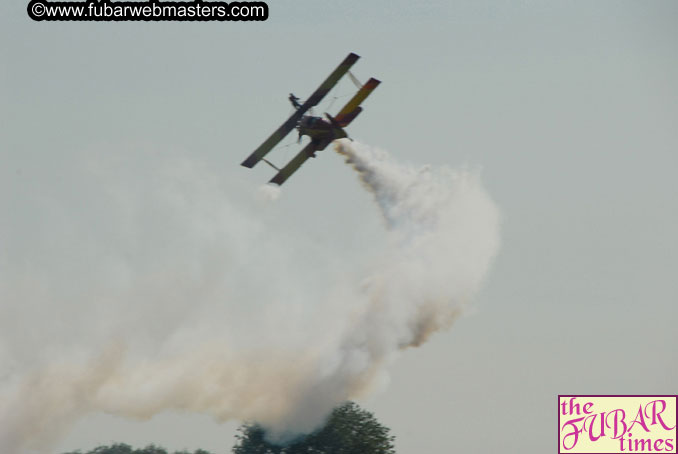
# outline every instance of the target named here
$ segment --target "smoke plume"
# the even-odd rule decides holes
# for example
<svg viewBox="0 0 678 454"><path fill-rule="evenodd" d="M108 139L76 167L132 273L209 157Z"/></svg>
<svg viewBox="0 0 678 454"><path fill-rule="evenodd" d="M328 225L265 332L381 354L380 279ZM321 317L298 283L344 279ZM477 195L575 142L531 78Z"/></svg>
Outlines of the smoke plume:
<svg viewBox="0 0 678 454"><path fill-rule="evenodd" d="M233 202L232 190L212 171L188 159L164 159L153 153L135 159L135 174L124 159L97 157L77 173L77 178L59 179L60 169L54 169L49 183L64 189L53 192L28 191L20 203L3 195L0 202L6 208L20 206L15 219L0 225L0 332L0 452L9 454L44 453L77 419L98 411L142 420L164 411L187 411L208 414L220 421L232 419L258 421L277 440L315 429L336 404L365 395L387 381L387 367L403 349L421 345L432 333L449 327L478 289L499 247L499 213L481 184L478 172L428 167L416 168L398 163L383 152L342 140L335 148L355 170L360 181L374 198L385 227L384 242L375 254L366 254L365 264L325 259L323 252L301 242L263 221L259 211ZM270 204L280 194L268 188L259 193Z"/></svg>

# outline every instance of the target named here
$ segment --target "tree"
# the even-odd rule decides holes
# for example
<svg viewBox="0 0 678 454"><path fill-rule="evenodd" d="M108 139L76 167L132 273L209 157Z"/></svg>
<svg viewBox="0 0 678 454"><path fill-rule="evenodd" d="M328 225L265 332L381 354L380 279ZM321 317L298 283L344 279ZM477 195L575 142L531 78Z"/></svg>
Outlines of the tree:
<svg viewBox="0 0 678 454"><path fill-rule="evenodd" d="M164 449L154 445L150 445L144 448L134 449L128 445L119 443L109 446L99 446L85 453L81 453L80 451L75 451L63 454L170 454ZM192 454L195 454L210 454L209 452L199 449ZM189 451L182 451L180 452L176 452L173 454L191 454Z"/></svg>
<svg viewBox="0 0 678 454"><path fill-rule="evenodd" d="M273 444L266 440L266 430L258 424L244 424L239 428L238 441L232 450L234 454L350 454L356 453L363 454L395 454L393 443L394 437L389 435L389 429L381 425L370 412L362 409L356 404L352 402L348 402L334 409L324 426L309 435L301 437L290 444L282 446Z"/></svg>

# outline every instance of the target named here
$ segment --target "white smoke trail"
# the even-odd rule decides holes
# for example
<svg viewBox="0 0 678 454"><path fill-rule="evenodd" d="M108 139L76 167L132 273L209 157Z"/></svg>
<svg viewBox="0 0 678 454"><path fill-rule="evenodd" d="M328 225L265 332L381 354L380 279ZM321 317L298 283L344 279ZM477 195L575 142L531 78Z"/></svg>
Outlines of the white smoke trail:
<svg viewBox="0 0 678 454"><path fill-rule="evenodd" d="M266 184L259 187L258 192L261 199L267 201L274 201L278 199L280 195L281 191L280 187L276 185L270 184Z"/></svg>
<svg viewBox="0 0 678 454"><path fill-rule="evenodd" d="M168 409L207 413L219 420L255 420L268 427L274 439L312 430L336 404L362 395L386 380L386 367L402 348L421 345L432 332L448 327L479 287L498 248L498 212L474 172L445 169L415 169L396 163L385 154L357 144L342 143L336 148L358 172L362 182L373 194L387 223L387 251L368 277L358 280L349 273L339 273L326 261L324 268L305 263L314 251L299 251L296 242L277 241L255 215L229 202L228 193L217 176L191 162L180 159L158 166L157 155L140 164L142 178L112 183L96 168L87 188L104 188L91 196L107 208L91 218L78 219L80 206L99 206L78 196L32 201L36 212L49 212L47 235L39 225L8 227L4 238L30 237L30 241L2 245L7 253L0 266L0 452L8 454L43 453L75 420L95 411L143 419ZM66 312L73 330L36 322L35 313L54 323ZM361 269L354 263L338 263L338 269Z"/></svg>
<svg viewBox="0 0 678 454"><path fill-rule="evenodd" d="M340 141L337 150L358 173L363 184L373 193L387 224L392 244L389 254L370 282L370 300L388 313L401 317L392 325L406 330L398 339L399 346L418 346L433 332L450 325L479 287L499 247L499 218L498 211L482 186L478 173L447 168L434 169L428 166L417 168L405 166L393 161L385 152Z"/></svg>

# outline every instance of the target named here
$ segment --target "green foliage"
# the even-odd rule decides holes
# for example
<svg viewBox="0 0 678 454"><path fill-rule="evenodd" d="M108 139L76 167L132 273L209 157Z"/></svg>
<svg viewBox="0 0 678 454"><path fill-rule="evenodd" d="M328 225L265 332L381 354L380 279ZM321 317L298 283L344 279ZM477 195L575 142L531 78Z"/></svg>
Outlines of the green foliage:
<svg viewBox="0 0 678 454"><path fill-rule="evenodd" d="M85 453L81 453L79 450L62 454L171 454L164 449L154 445L150 445L144 448L134 450L131 446L124 444L116 444L109 446L99 446ZM210 454L210 453L201 449L197 449L193 454ZM173 454L192 454L188 451L178 451Z"/></svg>
<svg viewBox="0 0 678 454"><path fill-rule="evenodd" d="M367 454L395 454L393 443L394 437L389 435L389 429L379 424L371 413L358 407L355 403L349 402L336 408L331 414L326 424L315 432L284 446L275 445L266 440L266 430L256 424L245 424L239 428L238 441L233 450L233 454L350 454L354 453Z"/></svg>

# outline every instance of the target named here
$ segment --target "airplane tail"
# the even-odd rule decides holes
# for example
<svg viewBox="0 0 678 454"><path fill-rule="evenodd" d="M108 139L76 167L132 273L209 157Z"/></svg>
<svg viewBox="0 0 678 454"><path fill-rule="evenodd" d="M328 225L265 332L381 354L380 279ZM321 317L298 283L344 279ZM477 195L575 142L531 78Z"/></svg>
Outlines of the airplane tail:
<svg viewBox="0 0 678 454"><path fill-rule="evenodd" d="M333 126L332 130L334 135L333 139L350 138L346 132L343 128L342 124L339 123L336 118L325 112L325 115Z"/></svg>

